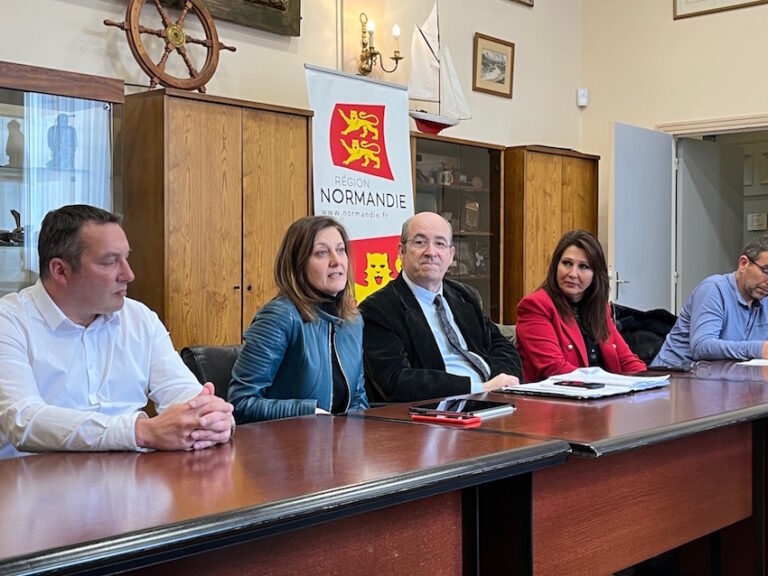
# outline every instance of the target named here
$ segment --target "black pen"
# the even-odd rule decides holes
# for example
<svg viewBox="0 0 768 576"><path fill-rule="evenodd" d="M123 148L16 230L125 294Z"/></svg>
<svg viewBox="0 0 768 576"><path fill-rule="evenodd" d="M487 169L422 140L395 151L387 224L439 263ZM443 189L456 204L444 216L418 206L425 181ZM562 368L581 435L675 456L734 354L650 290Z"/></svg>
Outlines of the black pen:
<svg viewBox="0 0 768 576"><path fill-rule="evenodd" d="M603 388L605 385L601 383L565 380L567 381L559 381L554 383L555 385L564 386L578 387L588 389L596 389Z"/></svg>

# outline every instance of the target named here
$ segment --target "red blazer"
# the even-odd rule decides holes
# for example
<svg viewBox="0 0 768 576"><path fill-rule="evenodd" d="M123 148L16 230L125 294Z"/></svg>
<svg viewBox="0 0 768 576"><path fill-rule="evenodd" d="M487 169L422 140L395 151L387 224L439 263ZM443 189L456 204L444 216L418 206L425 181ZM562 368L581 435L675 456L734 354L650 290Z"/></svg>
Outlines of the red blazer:
<svg viewBox="0 0 768 576"><path fill-rule="evenodd" d="M542 288L522 299L517 308L516 338L518 350L523 362L524 382L540 381L550 376L568 373L578 368L589 366L585 344L575 320L566 324L557 311L550 297ZM632 373L646 370L646 366L629 348L619 333L611 319L609 310L608 319L609 339L605 342L598 342L606 371L614 373Z"/></svg>

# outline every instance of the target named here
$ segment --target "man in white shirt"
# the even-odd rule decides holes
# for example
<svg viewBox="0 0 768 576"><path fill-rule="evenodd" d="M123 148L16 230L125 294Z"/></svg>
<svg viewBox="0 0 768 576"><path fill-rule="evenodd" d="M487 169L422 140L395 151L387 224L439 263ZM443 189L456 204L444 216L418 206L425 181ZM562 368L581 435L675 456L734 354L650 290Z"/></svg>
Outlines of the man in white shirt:
<svg viewBox="0 0 768 576"><path fill-rule="evenodd" d="M127 285L135 278L127 260L131 248L115 215L92 206L72 205L49 212L43 221L38 243L41 276L35 285L0 299L0 458L19 455L19 451L82 450L201 449L230 440L232 421L232 405L214 395L213 384L200 385L175 352L167 331L154 313L139 302L126 298ZM159 414L151 419L142 410L148 399L153 401Z"/></svg>

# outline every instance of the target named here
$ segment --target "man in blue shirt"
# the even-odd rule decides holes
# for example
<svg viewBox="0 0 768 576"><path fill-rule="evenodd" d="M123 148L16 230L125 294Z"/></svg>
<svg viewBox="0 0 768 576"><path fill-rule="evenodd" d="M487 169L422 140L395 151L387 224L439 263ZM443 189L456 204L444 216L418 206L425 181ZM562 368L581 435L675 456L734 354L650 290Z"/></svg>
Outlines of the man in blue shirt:
<svg viewBox="0 0 768 576"><path fill-rule="evenodd" d="M739 259L737 271L728 274L710 276L697 286L683 308L677 321L651 366L677 366L689 361L708 360L746 360L756 358L768 358L768 309L760 302L768 293L768 235L762 235L752 240L744 249Z"/></svg>

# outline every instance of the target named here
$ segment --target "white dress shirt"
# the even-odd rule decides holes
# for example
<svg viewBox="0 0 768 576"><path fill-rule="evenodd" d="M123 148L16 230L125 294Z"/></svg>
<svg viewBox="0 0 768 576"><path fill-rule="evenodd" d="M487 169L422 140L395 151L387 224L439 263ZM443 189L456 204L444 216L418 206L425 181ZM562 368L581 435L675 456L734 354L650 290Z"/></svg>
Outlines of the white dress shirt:
<svg viewBox="0 0 768 576"><path fill-rule="evenodd" d="M123 308L116 313L99 316L87 327L76 324L67 318L49 296L39 280L35 285L0 299L0 459L19 455L18 451L69 450L137 450L134 425L138 417L148 417L142 410L150 398L160 413L170 405L189 400L200 393L201 386L174 349L167 331L155 313L139 302L126 298Z"/></svg>
<svg viewBox="0 0 768 576"><path fill-rule="evenodd" d="M403 279L412 291L424 314L443 358L446 372L451 374L470 377L471 383L471 392L483 392L483 381L481 377L471 364L462 356L451 348L438 316L437 310L434 304L434 299L437 294L441 295L444 307L450 324L456 333L461 347L480 361L490 373L490 368L483 358L473 352L469 351L464 337L454 318L448 302L443 296L443 287L442 282L438 292L434 293L416 284L408 278L404 271L402 271Z"/></svg>

